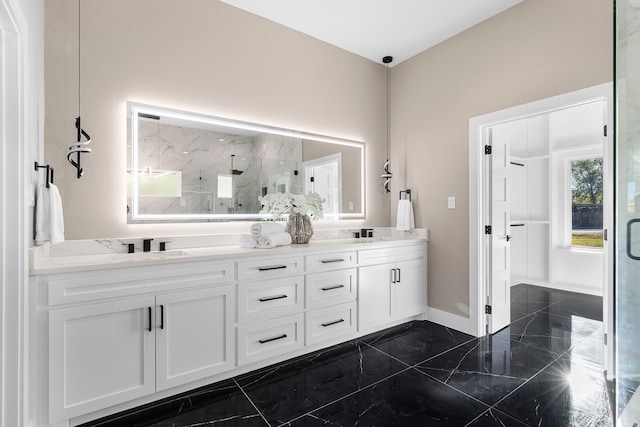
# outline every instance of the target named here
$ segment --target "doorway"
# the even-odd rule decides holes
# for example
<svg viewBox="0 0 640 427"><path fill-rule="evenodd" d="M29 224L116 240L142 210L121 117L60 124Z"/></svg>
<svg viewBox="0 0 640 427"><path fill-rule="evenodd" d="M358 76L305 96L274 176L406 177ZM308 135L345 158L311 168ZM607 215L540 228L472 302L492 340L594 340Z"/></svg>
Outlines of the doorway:
<svg viewBox="0 0 640 427"><path fill-rule="evenodd" d="M336 214L342 212L342 152L303 162L304 178L304 193L314 192L319 194L325 201L323 205L323 214Z"/></svg>
<svg viewBox="0 0 640 427"><path fill-rule="evenodd" d="M612 327L610 305L612 290L610 265L612 254L605 240L601 250L576 250L565 242L571 233L571 185L567 183L567 165L571 165L571 159L589 157L600 143L605 179L611 181L612 144L607 144L603 124L611 123L612 84L605 84L470 119L470 318L475 320L478 336L498 331L509 323L510 287L521 282L594 294L603 295L603 319L606 332ZM598 264L584 258L600 257L602 268L596 280L605 285L597 290L582 289L566 277L580 273L576 268L581 265L589 267ZM575 113L595 112L599 109L597 140L584 135L584 129L578 129L573 138L568 137L566 129L576 125ZM611 223L612 194L605 194L604 227ZM611 372L612 348L606 350L606 371ZM605 181L604 188L612 188ZM588 276L589 268L583 268Z"/></svg>

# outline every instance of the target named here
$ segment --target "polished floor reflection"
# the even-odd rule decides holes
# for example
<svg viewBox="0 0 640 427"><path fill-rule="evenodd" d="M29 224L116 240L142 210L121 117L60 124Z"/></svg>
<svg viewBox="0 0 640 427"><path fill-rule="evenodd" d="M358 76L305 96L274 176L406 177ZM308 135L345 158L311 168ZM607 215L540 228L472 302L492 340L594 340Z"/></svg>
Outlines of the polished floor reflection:
<svg viewBox="0 0 640 427"><path fill-rule="evenodd" d="M477 338L428 322L412 322L333 347L298 359L247 374L124 414L88 424L94 426L308 426L561 426L600 427L613 425L602 368L602 299L527 285L512 287L512 324L490 337Z"/></svg>

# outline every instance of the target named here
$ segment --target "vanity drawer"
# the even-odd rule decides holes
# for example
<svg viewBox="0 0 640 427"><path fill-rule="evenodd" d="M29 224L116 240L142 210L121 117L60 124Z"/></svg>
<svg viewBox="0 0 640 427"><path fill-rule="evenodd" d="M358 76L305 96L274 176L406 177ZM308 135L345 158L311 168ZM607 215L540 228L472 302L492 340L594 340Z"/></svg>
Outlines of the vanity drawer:
<svg viewBox="0 0 640 427"><path fill-rule="evenodd" d="M283 257L267 259L263 258L238 262L238 280L258 280L289 276L303 273L304 270L303 257L299 256L297 257Z"/></svg>
<svg viewBox="0 0 640 427"><path fill-rule="evenodd" d="M405 244L388 248L380 249L371 249L358 251L358 261L360 265L373 265L392 262L398 262L407 260L424 258L426 255L426 242L420 242L415 244Z"/></svg>
<svg viewBox="0 0 640 427"><path fill-rule="evenodd" d="M260 360L286 353L302 348L304 344L303 333L303 323L304 319L303 314L299 314L276 319L245 325L238 326L238 366L240 366Z"/></svg>
<svg viewBox="0 0 640 427"><path fill-rule="evenodd" d="M243 323L297 313L303 311L304 291L304 276L292 276L283 278L238 284L238 322Z"/></svg>
<svg viewBox="0 0 640 427"><path fill-rule="evenodd" d="M92 302L103 299L138 295L195 287L232 283L235 278L235 266L233 262L191 262L152 266L113 269L109 270L59 274L48 276L42 276L41 281L46 285L48 292L48 305L53 306L74 303Z"/></svg>
<svg viewBox="0 0 640 427"><path fill-rule="evenodd" d="M309 345L346 335L353 334L356 332L356 301L348 303L306 312L305 326L306 344Z"/></svg>
<svg viewBox="0 0 640 427"><path fill-rule="evenodd" d="M314 309L356 300L357 272L356 268L350 269L333 271L321 273L309 274L306 277L305 292L305 303L307 309Z"/></svg>
<svg viewBox="0 0 640 427"><path fill-rule="evenodd" d="M342 252L311 255L306 256L306 272L316 272L333 270L353 267L356 266L356 251L350 251L348 252Z"/></svg>

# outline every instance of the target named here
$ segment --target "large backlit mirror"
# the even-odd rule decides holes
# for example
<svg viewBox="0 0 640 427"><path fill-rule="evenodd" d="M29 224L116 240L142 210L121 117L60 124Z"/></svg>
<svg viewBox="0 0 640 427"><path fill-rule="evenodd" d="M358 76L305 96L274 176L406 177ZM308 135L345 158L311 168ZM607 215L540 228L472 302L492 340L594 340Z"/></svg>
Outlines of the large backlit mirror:
<svg viewBox="0 0 640 427"><path fill-rule="evenodd" d="M364 217L364 143L318 135L129 102L128 111L130 129L127 171L128 197L128 222L253 220L261 218L259 197L271 193L299 193L317 192L325 199L324 216L331 219Z"/></svg>

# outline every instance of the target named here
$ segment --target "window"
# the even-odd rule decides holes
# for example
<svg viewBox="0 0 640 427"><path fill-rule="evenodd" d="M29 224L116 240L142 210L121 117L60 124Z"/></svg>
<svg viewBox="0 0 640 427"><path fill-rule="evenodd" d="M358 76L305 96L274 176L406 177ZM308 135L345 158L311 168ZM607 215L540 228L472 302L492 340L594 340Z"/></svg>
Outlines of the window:
<svg viewBox="0 0 640 427"><path fill-rule="evenodd" d="M597 157L587 158L570 160L571 172L571 247L603 248L603 157Z"/></svg>

